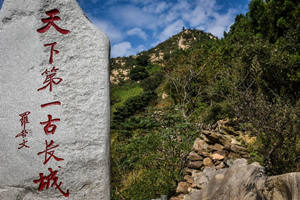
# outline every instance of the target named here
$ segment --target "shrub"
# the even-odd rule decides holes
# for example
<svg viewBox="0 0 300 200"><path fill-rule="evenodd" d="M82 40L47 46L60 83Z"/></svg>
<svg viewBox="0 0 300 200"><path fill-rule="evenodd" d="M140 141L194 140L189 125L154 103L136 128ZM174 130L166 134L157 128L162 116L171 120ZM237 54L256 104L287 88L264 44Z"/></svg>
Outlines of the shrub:
<svg viewBox="0 0 300 200"><path fill-rule="evenodd" d="M129 76L131 80L137 81L142 80L148 77L149 75L146 69L144 68L146 67L140 66L139 65L137 66L131 70Z"/></svg>
<svg viewBox="0 0 300 200"><path fill-rule="evenodd" d="M279 98L270 103L263 95L254 95L250 92L246 92L240 93L240 100L234 105L239 118L245 122L250 123L252 127L251 130L257 133L257 139L252 150L255 156L264 163L262 163L266 168L268 173L274 175L300 170L298 167L299 163L299 158L296 157L300 155L300 135L299 131L300 127L300 102L294 105Z"/></svg>

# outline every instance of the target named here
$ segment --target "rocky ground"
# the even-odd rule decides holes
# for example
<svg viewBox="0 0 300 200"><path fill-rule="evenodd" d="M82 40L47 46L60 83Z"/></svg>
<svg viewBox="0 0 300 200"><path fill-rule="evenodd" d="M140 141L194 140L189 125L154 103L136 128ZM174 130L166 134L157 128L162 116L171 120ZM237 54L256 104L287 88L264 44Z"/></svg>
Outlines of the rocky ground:
<svg viewBox="0 0 300 200"><path fill-rule="evenodd" d="M255 138L250 136L250 133L243 131L237 131L235 125L235 121L221 120L213 127L203 131L201 137L196 139L194 143L193 148L189 155L187 167L185 171L184 181L178 183L176 193L178 194L170 199L173 200L300 200L300 173L291 173L278 176L269 177L265 175L264 168L257 163L248 164L247 161L249 154L243 144L254 142Z"/></svg>
<svg viewBox="0 0 300 200"><path fill-rule="evenodd" d="M203 186L208 182L204 169L209 170L211 169L218 170L228 167L233 163L233 159L240 158L249 158L249 154L246 149L242 144L244 141L249 142L255 139L250 137L250 133L248 133L241 131L236 131L235 125L236 125L235 121L225 120L219 120L214 126L202 131L202 135L195 140L192 150L188 157L188 162L187 167L185 171L184 181L179 183L176 192L177 196L171 198L171 200L181 200L190 193L201 190Z"/></svg>

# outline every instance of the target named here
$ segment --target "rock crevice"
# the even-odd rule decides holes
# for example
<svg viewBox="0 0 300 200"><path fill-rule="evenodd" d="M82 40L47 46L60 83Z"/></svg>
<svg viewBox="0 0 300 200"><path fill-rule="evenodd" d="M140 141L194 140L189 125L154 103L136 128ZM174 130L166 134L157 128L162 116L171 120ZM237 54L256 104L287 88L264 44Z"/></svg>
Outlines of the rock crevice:
<svg viewBox="0 0 300 200"><path fill-rule="evenodd" d="M243 131L235 130L234 120L222 120L209 129L203 131L201 136L195 140L192 151L188 157L188 162L185 175L184 180L178 184L176 192L178 194L170 199L173 200L300 200L300 173L292 173L276 176L268 177L265 173L265 169L256 162L249 164L247 162L249 155L246 148L241 144L252 143L255 139L250 133Z"/></svg>

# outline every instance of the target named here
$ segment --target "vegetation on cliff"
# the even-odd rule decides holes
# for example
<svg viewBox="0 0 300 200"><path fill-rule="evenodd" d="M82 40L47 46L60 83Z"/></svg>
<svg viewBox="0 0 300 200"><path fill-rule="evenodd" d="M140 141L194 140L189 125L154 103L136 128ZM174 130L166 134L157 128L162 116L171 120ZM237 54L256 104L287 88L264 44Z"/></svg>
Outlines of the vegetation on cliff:
<svg viewBox="0 0 300 200"><path fill-rule="evenodd" d="M218 120L226 118L237 118L241 129L248 130L257 138L255 143L248 146L251 153L251 159L258 161L265 166L269 174L279 174L300 170L300 136L299 131L300 107L299 103L300 59L300 2L295 0L282 0L274 1L252 0L249 5L249 12L245 15L237 15L235 21L228 33L224 33L224 39L217 39L211 35L198 30L184 30L151 50L142 52L136 56L111 59L112 70L128 70L129 74L122 74L112 86L111 92L112 114L111 146L112 164L112 199L142 199L153 198L160 194L172 195L175 191L177 183L183 178L182 174L188 153L194 140L201 132L201 127L213 124Z"/></svg>

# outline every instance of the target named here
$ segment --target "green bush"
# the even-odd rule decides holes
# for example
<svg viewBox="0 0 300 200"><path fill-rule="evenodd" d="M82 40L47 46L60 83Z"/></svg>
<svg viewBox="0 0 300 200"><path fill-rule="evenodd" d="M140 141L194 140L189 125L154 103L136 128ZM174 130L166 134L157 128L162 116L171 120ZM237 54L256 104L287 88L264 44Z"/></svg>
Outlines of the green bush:
<svg viewBox="0 0 300 200"><path fill-rule="evenodd" d="M132 80L137 81L142 80L148 77L149 75L146 69L144 68L146 67L140 66L139 65L137 66L130 71L129 78Z"/></svg>
<svg viewBox="0 0 300 200"><path fill-rule="evenodd" d="M139 55L136 59L137 63L137 65L144 66L144 67L148 65L149 63L149 61L150 57L146 54L141 54L143 55Z"/></svg>
<svg viewBox="0 0 300 200"><path fill-rule="evenodd" d="M257 137L256 142L251 149L253 158L257 161L261 161L266 168L268 173L274 175L286 173L294 171L299 171L299 158L296 157L300 155L300 112L300 102L294 105L279 98L275 99L274 102L270 102L262 95L255 94L255 96L250 92L247 91L240 94L240 101L236 102L235 109L238 114L239 119L251 124L251 128L249 130L256 133Z"/></svg>
<svg viewBox="0 0 300 200"><path fill-rule="evenodd" d="M129 117L140 111L143 111L150 101L155 99L156 98L156 94L153 92L145 92L140 95L132 97L127 100L126 101L123 106L117 107L115 113L114 111L113 119L112 128L116 128L117 127Z"/></svg>
<svg viewBox="0 0 300 200"><path fill-rule="evenodd" d="M122 135L118 130L116 142L112 144L111 154L112 158L112 199L118 199L139 200L155 198L162 194L167 194L169 197L173 195L177 184L181 180L187 159L186 159L194 139L200 134L200 130L184 119L180 111L176 106L168 109L152 109L140 115L133 116L128 119L126 123L131 123L130 127L131 137L126 139Z"/></svg>
<svg viewBox="0 0 300 200"><path fill-rule="evenodd" d="M182 36L182 32L141 55L165 53L161 69L148 63L149 59L145 57L129 58L127 67L131 69L131 83L134 82L143 93L132 96L123 101L114 96L114 103L119 105L113 113L111 154L112 158L112 199L144 199L155 198L160 194L173 195L177 184L182 179L182 170L186 160L186 155L190 150L194 138L198 136L200 130L196 124L203 123L213 124L220 119L237 117L246 130L250 130L257 138L255 144L248 146L253 160L258 161L265 166L269 174L278 174L300 170L300 154L299 121L300 105L299 101L300 63L299 53L300 49L300 2L289 0L272 1L252 0L249 11L246 15L238 15L226 36L222 39L211 39L208 34L198 31L189 30L189 35L183 37L187 39L196 37L197 41L190 43L191 47L185 50L178 49L178 39ZM161 93L166 92L169 96L167 102L175 104L167 108L160 102L153 101L157 96L154 92L158 86ZM160 109L151 109L151 107L165 107ZM138 64L136 68L131 67Z"/></svg>
<svg viewBox="0 0 300 200"><path fill-rule="evenodd" d="M162 81L164 77L162 73L160 72L156 72L154 73L150 76L142 81L141 82L141 86L144 90L145 91L153 91L159 86Z"/></svg>

